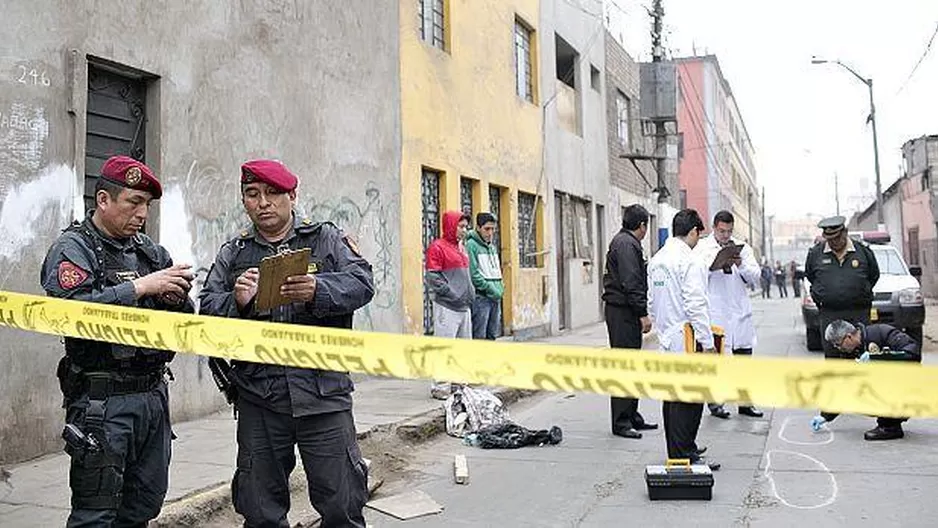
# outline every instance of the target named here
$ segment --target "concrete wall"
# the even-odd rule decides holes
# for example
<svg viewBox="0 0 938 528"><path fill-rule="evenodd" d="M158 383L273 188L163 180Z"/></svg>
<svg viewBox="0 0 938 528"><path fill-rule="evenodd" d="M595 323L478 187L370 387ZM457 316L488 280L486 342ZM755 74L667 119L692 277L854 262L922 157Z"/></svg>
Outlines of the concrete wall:
<svg viewBox="0 0 938 528"><path fill-rule="evenodd" d="M903 226L903 240L904 253L907 261L915 262L911 253L909 241L909 230L917 228L919 244L918 257L918 263L922 268L922 274L921 281L923 293L930 297L938 297L938 228L932 214L929 190L923 190L922 175L918 174L905 179L903 183L903 199L902 204Z"/></svg>
<svg viewBox="0 0 938 528"><path fill-rule="evenodd" d="M516 0L501 2L446 2L447 49L436 48L421 39L417 1L401 2L399 12L401 52L403 149L400 181L402 214L403 290L406 332L423 334L423 287L421 221L421 173L423 166L443 173L441 211L460 208L460 177L475 179L474 213L489 210L489 185L501 186L505 194L499 226L502 249L502 266L506 284L504 311L505 331L514 334L545 325L548 319L543 278L549 270L545 267L521 268L519 256L518 191L539 195L539 209L545 209L542 169L541 103L547 95L536 85L533 104L516 95L514 28L516 18L533 29L533 81L538 86L539 51L539 2L535 0ZM538 228L539 248L544 248L549 235L542 213Z"/></svg>
<svg viewBox="0 0 938 528"><path fill-rule="evenodd" d="M602 12L602 1L588 0L579 3L579 7L564 0L542 0L540 17L541 83L546 104L544 127L544 156L549 192L548 229L555 232L555 215L561 213L552 193L557 191L589 201L593 207L593 240L596 247L597 220L595 216L595 204L607 205L609 189L608 157L606 127L606 97L608 86L605 63L604 29L600 17L588 15ZM578 134L572 133L561 124L556 105L550 103L558 89L555 34L560 36L576 50L578 57L575 76L577 113L580 124ZM600 320L597 281L601 280L601 271L597 265L591 265L588 278L578 274L583 265L579 259L571 258L564 264L567 270L575 270L580 282L567 283L566 310L568 314L577 313L577 323ZM550 299L552 331L560 330L558 297L555 293ZM608 206L602 220L607 242L615 231L609 220L617 213ZM587 280L589 299L574 298L570 289L582 288L582 280ZM555 272L551 274L551 292L556 292L566 281ZM597 90L591 85L591 65L599 70L600 82ZM547 256L552 266L556 264L556 252ZM557 251L560 246L555 243L551 250Z"/></svg>
<svg viewBox="0 0 938 528"><path fill-rule="evenodd" d="M160 176L166 191L148 229L171 251L177 262L191 262L203 277L221 243L247 221L239 205L237 176L240 163L253 156L279 157L301 177L300 203L313 216L336 221L358 237L363 251L374 265L379 295L357 319L358 326L399 332L401 315L398 173L400 166L398 35L397 3L350 0L342 3L269 1L260 4L194 1L181 4L105 1L92 2L14 1L4 3L5 35L0 50L0 289L40 294L38 270L48 246L72 218L81 217L88 60L101 59L155 76L148 86L147 161ZM60 448L61 396L53 373L62 349L58 339L0 329L0 462L20 460ZM180 356L173 365L177 380L172 385L172 408L176 421L194 417L224 406L202 358Z"/></svg>

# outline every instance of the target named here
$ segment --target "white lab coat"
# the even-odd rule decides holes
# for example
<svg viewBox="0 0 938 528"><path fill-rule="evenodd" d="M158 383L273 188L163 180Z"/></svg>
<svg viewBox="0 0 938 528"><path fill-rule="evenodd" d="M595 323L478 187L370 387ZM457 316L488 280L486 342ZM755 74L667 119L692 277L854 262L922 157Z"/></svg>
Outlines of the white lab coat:
<svg viewBox="0 0 938 528"><path fill-rule="evenodd" d="M707 294L707 268L684 241L678 238L672 237L667 240L665 244L651 259L648 270L648 294L649 314L652 318L654 328L657 334L661 350L684 353L684 324L690 322L694 330L695 339L705 348L713 348L714 344L712 335Z"/></svg>
<svg viewBox="0 0 938 528"><path fill-rule="evenodd" d="M709 272L708 294L712 324L721 326L725 330L724 349L728 352L734 349L747 348L755 348L757 341L752 314L752 308L748 288L749 284L759 284L761 269L754 256L752 249L746 243L740 253L742 266L733 265L731 275L719 270ZM713 235L699 241L694 252L708 269L721 248ZM732 243L742 243L732 239Z"/></svg>

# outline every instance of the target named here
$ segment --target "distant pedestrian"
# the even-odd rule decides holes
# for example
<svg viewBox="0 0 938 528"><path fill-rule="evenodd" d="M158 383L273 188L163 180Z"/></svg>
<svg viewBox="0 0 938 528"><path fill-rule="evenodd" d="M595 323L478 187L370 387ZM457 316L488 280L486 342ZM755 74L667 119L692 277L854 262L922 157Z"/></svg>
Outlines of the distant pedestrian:
<svg viewBox="0 0 938 528"><path fill-rule="evenodd" d="M776 261L776 265L774 273L775 281L778 288L780 297L785 298L788 296L786 282L786 274L785 270L780 261Z"/></svg>
<svg viewBox="0 0 938 528"><path fill-rule="evenodd" d="M476 219L476 228L468 233L465 244L469 259L469 266L472 283L475 291L475 298L471 309L472 327L472 338L494 340L498 337L499 326L501 321L501 304L504 288L498 250L492 242L497 228L497 220L493 214L488 212L480 212Z"/></svg>
<svg viewBox="0 0 938 528"><path fill-rule="evenodd" d="M801 282L803 275L794 259L790 264L790 276L792 284L793 293L796 298L801 298Z"/></svg>
<svg viewBox="0 0 938 528"><path fill-rule="evenodd" d="M607 255L603 283L604 289L602 297L605 302L604 313L611 348L636 349L642 348L642 335L651 331L651 321L648 316L647 289L647 266L641 242L647 234L649 213L642 205L634 204L625 208L622 221L622 228L611 241ZM657 429L657 424L646 422L638 410L638 399L611 397L611 427L614 435L638 440L643 435L638 431Z"/></svg>
<svg viewBox="0 0 938 528"><path fill-rule="evenodd" d="M771 299L771 287L774 274L771 268L767 263L762 263L760 280L762 291L762 299Z"/></svg>
<svg viewBox="0 0 938 528"><path fill-rule="evenodd" d="M472 330L471 307L474 297L474 291L469 268L469 259L462 242L469 227L470 221L469 215L458 211L446 211L443 216L442 223L443 236L433 241L427 250L425 261L426 274L425 279L432 298L434 335L439 337L472 339ZM453 388L449 382L438 382L434 381L431 386L431 394L433 398L446 400L452 392Z"/></svg>

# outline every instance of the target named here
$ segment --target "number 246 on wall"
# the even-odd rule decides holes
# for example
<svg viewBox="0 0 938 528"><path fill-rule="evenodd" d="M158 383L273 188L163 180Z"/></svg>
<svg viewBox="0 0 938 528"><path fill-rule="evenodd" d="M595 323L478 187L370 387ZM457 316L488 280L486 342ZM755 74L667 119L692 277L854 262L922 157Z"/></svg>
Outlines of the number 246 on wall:
<svg viewBox="0 0 938 528"><path fill-rule="evenodd" d="M18 74L16 77L16 81L26 85L43 86L47 87L51 85L51 81L47 76L45 70L39 71L36 69L29 69L22 65L17 66Z"/></svg>

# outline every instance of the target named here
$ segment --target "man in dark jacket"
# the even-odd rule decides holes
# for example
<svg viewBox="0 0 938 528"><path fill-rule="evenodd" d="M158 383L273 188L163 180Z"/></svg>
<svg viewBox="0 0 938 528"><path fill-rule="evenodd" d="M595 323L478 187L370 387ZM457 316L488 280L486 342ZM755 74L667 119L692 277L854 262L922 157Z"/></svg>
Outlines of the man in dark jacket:
<svg viewBox="0 0 938 528"><path fill-rule="evenodd" d="M174 352L137 346L65 337L65 352L57 371L63 393L68 431L75 427L86 438L84 442L69 441L65 449L71 457L70 473L71 511L66 526L143 526L158 516L167 491L171 448L171 435L167 386L164 377ZM49 296L87 302L169 311L194 312L194 307L188 295L193 277L189 264L174 264L167 250L142 233L152 200L161 198L162 187L148 166L127 156L114 156L103 164L95 188L95 206L84 221L68 227L47 253L42 269L41 285ZM142 343L156 342L153 333L142 336Z"/></svg>
<svg viewBox="0 0 938 528"><path fill-rule="evenodd" d="M647 234L649 214L641 205L635 204L624 208L622 228L610 243L603 282L604 286L605 318L611 348L641 349L642 345L642 334L647 333L652 329L647 309L647 266L641 242ZM640 430L657 429L657 424L646 422L639 412L637 398L611 398L612 430L614 435L637 439L642 437Z"/></svg>
<svg viewBox="0 0 938 528"><path fill-rule="evenodd" d="M820 328L825 329L833 320L842 319L852 323L869 324L873 298L873 287L879 279L880 271L874 253L864 242L851 240L848 236L843 216L823 219L817 226L822 229L824 239L809 250L805 264L805 276L810 283L810 294L818 309ZM839 357L840 353L827 341L823 341L825 357Z"/></svg>
<svg viewBox="0 0 938 528"><path fill-rule="evenodd" d="M352 408L353 383L347 373L237 361L231 372L236 389L238 464L232 484L232 501L236 511L245 517L245 526L285 526L290 505L289 478L296 464L295 451L298 447L306 473L310 502L321 515L323 527L364 527L363 507L367 499L367 471L358 446ZM323 327L351 328L355 311L370 302L374 293L372 266L359 254L356 244L331 223L315 223L295 216L297 178L281 162L255 159L242 165L241 182L242 203L253 225L222 246L199 297L201 314ZM260 260L283 251L309 248L311 252L306 274L288 277L279 292L292 302L261 312L256 306Z"/></svg>
<svg viewBox="0 0 938 528"><path fill-rule="evenodd" d="M835 348L843 359L853 359L861 363L872 361L894 361L921 362L921 353L919 344L905 333L887 324L855 325L843 320L835 320L826 327L824 339ZM879 417L875 428L865 432L864 437L868 441L900 439L905 435L900 424L908 418ZM817 432L822 425L835 419L838 414L822 412L812 420L812 428Z"/></svg>

